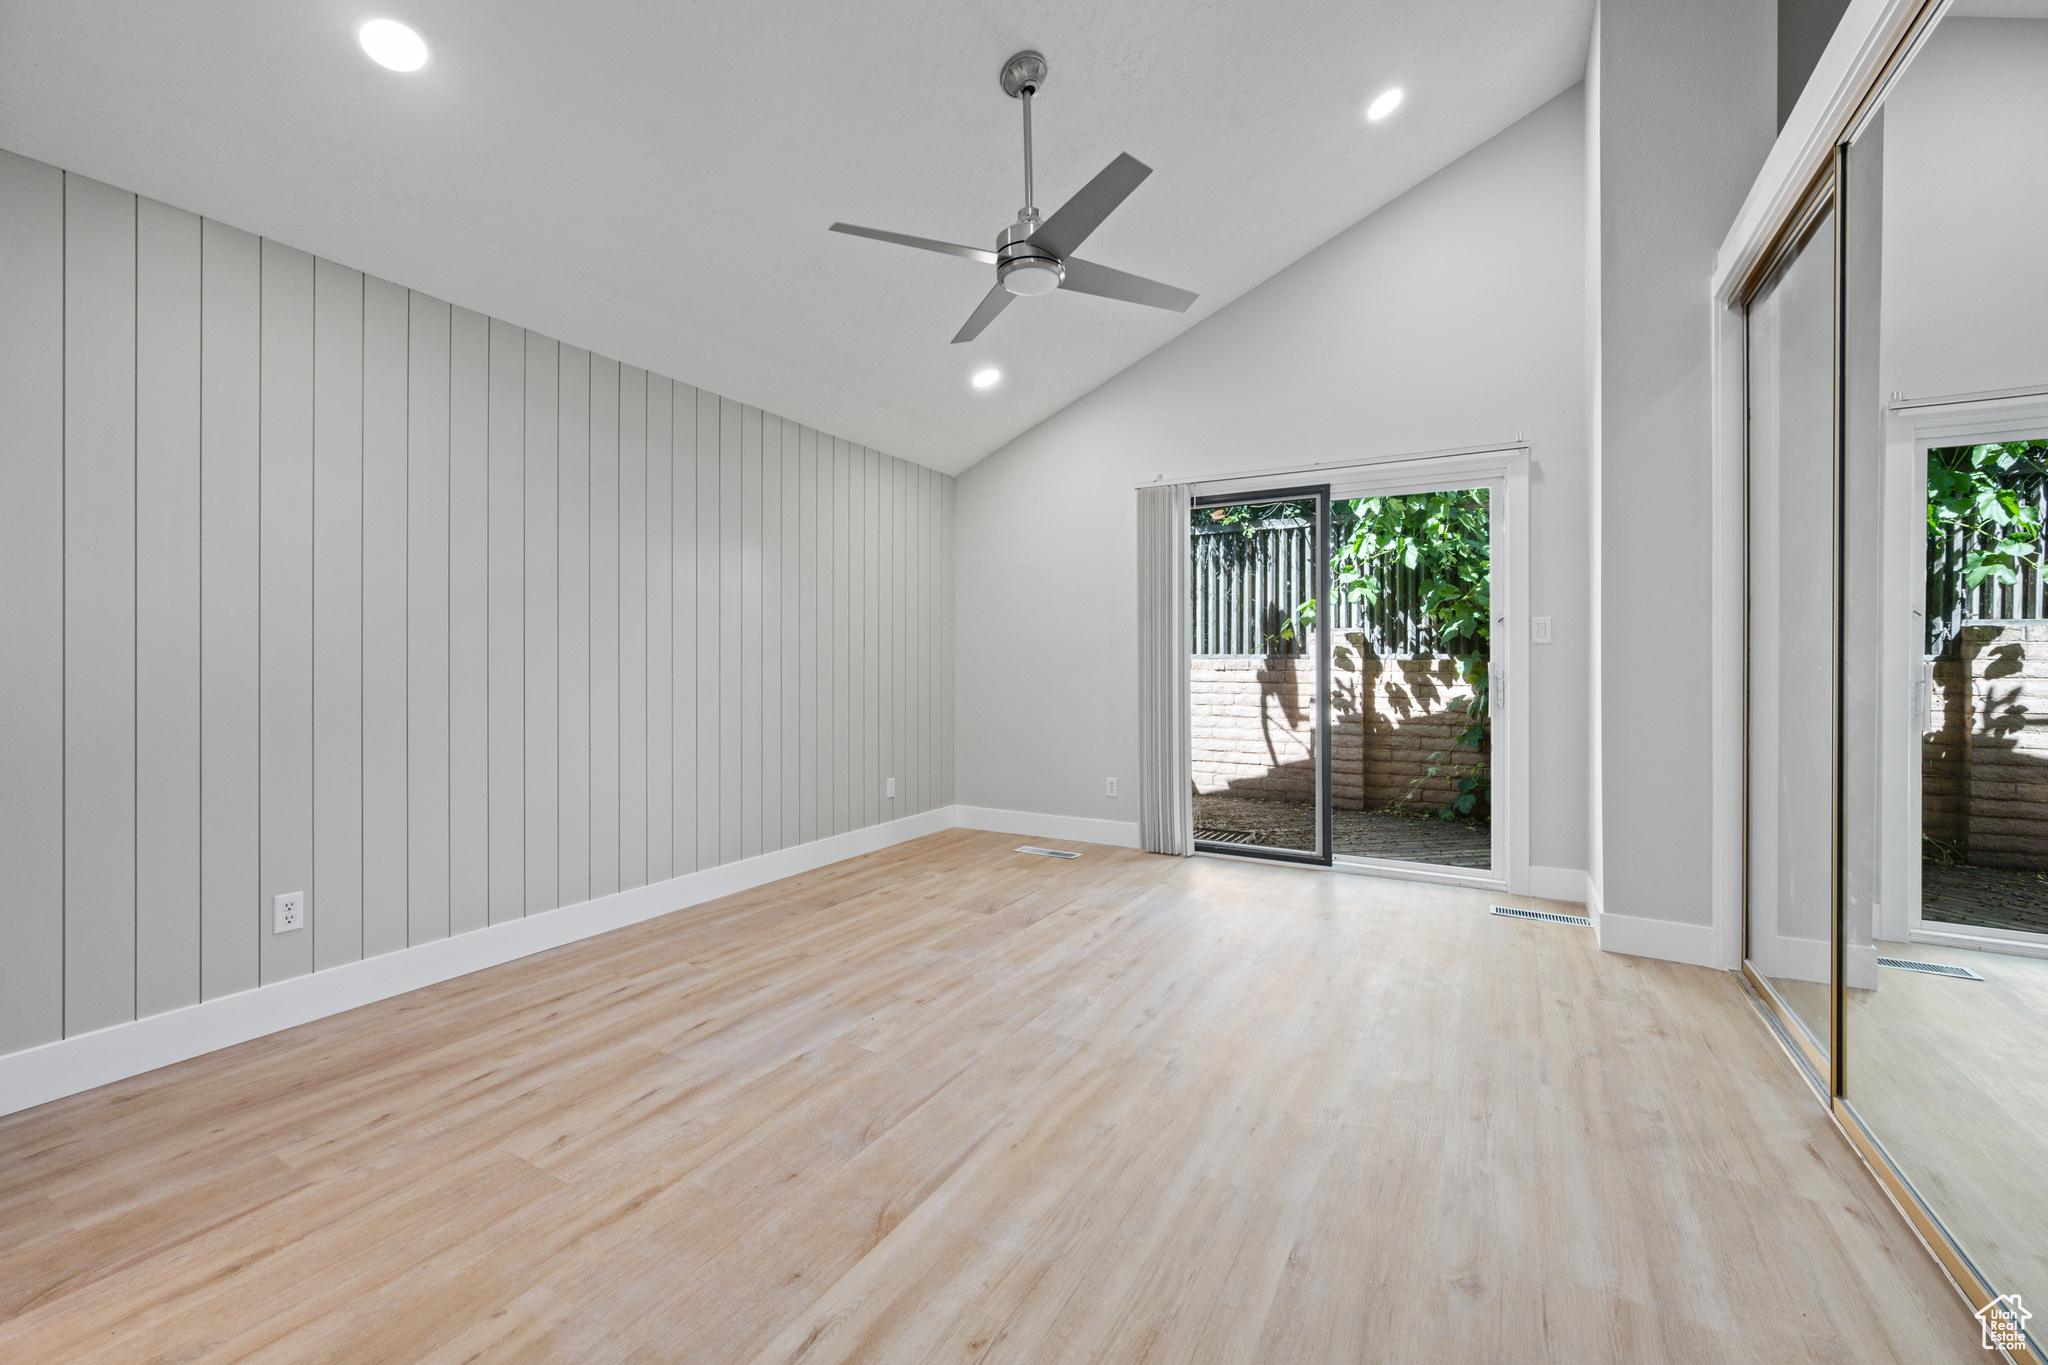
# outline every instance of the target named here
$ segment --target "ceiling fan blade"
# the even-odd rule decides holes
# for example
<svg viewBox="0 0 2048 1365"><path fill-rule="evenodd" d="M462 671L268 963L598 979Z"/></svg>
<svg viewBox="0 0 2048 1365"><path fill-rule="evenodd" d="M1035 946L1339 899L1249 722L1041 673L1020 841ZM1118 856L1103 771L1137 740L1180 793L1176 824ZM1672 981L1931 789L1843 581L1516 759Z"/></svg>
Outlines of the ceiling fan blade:
<svg viewBox="0 0 2048 1365"><path fill-rule="evenodd" d="M1195 293L1131 274L1074 258L1068 258L1063 262L1064 274L1060 287L1067 290L1146 305L1184 313L1199 296Z"/></svg>
<svg viewBox="0 0 2048 1365"><path fill-rule="evenodd" d="M836 232L888 242L969 259L988 265L997 264L996 252L974 247L842 223L833 223L829 230Z"/></svg>
<svg viewBox="0 0 2048 1365"><path fill-rule="evenodd" d="M1029 241L1063 258L1079 246L1151 173L1151 169L1127 153L1121 154L1056 211L1032 235Z"/></svg>
<svg viewBox="0 0 2048 1365"><path fill-rule="evenodd" d="M1014 297L999 282L984 298L954 338L953 343L958 344L974 340Z"/></svg>

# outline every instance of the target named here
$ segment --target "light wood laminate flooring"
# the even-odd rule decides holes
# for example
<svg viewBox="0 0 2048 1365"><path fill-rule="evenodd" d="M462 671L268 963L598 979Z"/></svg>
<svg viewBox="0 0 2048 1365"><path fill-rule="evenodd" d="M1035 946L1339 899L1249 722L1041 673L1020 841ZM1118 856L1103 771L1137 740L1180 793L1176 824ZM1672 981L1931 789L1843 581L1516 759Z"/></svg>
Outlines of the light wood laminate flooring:
<svg viewBox="0 0 2048 1365"><path fill-rule="evenodd" d="M1012 853L1021 838L951 831L401 997L0 1120L0 1361L295 1361L1152 1361L1958 1362L1984 1359L1964 1307L1798 1080L1730 974L1599 953L1588 930L1489 916L1485 893L1222 860L1171 859L1087 845L1075 862Z"/></svg>
<svg viewBox="0 0 2048 1365"><path fill-rule="evenodd" d="M1847 992L1847 1099L1888 1154L1994 1289L2038 1302L2048 1298L2048 1148L2048 1036L2048 960L1917 943L1879 941L1881 955L1961 966L1984 977L1978 983L1882 967L1876 989ZM1830 990L1817 983L1785 982L1775 988L1806 1017L1826 1017Z"/></svg>

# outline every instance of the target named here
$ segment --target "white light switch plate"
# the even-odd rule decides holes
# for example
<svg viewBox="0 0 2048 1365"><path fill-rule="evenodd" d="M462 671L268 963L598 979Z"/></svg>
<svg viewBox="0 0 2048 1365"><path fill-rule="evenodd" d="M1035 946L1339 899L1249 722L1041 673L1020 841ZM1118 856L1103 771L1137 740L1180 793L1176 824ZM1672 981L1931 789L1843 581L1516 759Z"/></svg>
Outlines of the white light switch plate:
<svg viewBox="0 0 2048 1365"><path fill-rule="evenodd" d="M1532 643L1545 644L1552 643L1551 618L1544 616L1532 617Z"/></svg>
<svg viewBox="0 0 2048 1365"><path fill-rule="evenodd" d="M277 895L274 899L274 934L282 934L304 928L306 923L306 894L303 890Z"/></svg>

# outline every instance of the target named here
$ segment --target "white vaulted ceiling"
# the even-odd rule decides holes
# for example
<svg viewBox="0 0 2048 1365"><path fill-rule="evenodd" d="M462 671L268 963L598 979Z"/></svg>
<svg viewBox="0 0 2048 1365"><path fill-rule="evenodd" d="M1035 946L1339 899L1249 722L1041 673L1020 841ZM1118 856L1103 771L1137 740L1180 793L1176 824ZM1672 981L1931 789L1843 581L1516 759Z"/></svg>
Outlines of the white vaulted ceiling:
<svg viewBox="0 0 2048 1365"><path fill-rule="evenodd" d="M951 473L971 464L1575 82L1582 72L1591 0L1057 0L1034 6L924 0L877 3L522 3L517 0L212 0L0 0L0 145L230 223ZM1018 107L996 87L1001 61L1027 45L1044 51L1052 73L1035 113L1039 204L1049 211L1122 150L1155 173L1086 245L1087 258L1200 292L1186 316L1064 293L1014 303L975 344L948 342L993 279L986 266L827 233L835 219L990 247L1021 201ZM434 62L412 77L373 67L352 40L363 19L386 14L411 22L433 45ZM1395 116L1368 126L1359 110L1393 84L1408 92ZM993 364L1004 382L976 392L968 375Z"/></svg>

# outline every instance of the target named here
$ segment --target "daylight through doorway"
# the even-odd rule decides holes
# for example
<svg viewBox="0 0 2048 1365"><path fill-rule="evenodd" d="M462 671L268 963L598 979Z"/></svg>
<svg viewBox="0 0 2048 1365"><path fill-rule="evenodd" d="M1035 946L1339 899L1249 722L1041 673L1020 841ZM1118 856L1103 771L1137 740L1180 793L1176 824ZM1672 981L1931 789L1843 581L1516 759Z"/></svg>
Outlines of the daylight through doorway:
<svg viewBox="0 0 2048 1365"><path fill-rule="evenodd" d="M1190 516L1190 704L1195 832L1198 848L1323 859L1338 857L1485 873L1493 870L1491 660L1494 498L1484 486L1355 498L1288 498L1273 494L1198 502Z"/></svg>

